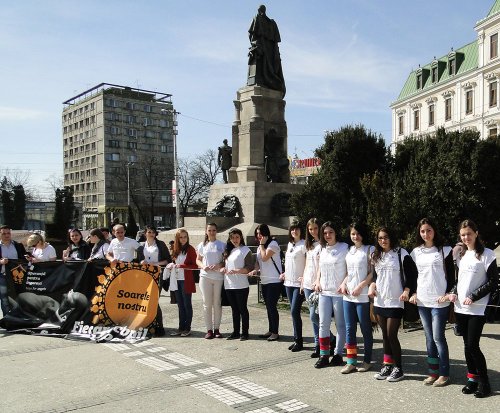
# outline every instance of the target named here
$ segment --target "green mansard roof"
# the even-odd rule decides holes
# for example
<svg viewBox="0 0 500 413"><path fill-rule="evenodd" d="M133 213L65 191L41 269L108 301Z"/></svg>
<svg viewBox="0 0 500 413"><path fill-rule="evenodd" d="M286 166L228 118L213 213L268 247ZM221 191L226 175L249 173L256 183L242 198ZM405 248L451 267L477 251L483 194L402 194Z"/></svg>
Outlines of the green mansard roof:
<svg viewBox="0 0 500 413"><path fill-rule="evenodd" d="M432 76L429 74L421 88L417 90L417 69L411 72L395 103L443 84L452 79L460 76L470 71L477 69L478 65L478 47L477 40L471 43L466 45L461 48L454 51L457 57L463 55L463 59L457 59L458 64L455 75L449 75L448 66L448 54L436 60L444 69L440 73L438 80L432 84ZM420 68L424 71L428 70L431 74L432 62ZM497 0L494 6L498 5L500 11L500 0Z"/></svg>
<svg viewBox="0 0 500 413"><path fill-rule="evenodd" d="M500 12L500 0L496 0L489 13L487 17L489 17L499 12Z"/></svg>

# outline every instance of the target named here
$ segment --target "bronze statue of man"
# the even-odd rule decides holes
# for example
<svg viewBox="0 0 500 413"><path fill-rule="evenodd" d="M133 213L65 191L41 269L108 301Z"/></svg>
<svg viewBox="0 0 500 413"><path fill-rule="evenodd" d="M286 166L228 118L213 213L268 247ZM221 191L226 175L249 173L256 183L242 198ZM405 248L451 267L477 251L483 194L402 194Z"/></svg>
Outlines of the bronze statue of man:
<svg viewBox="0 0 500 413"><path fill-rule="evenodd" d="M286 91L281 62L278 43L281 41L278 27L275 21L266 16L266 7L262 4L258 9L258 13L254 18L249 29L249 37L251 45L249 52L249 64L247 85L260 85L275 90L282 91L284 96Z"/></svg>
<svg viewBox="0 0 500 413"><path fill-rule="evenodd" d="M218 164L222 170L224 183L228 183L227 175L227 171L231 168L232 164L232 147L228 145L227 139L223 139L223 146L218 147Z"/></svg>

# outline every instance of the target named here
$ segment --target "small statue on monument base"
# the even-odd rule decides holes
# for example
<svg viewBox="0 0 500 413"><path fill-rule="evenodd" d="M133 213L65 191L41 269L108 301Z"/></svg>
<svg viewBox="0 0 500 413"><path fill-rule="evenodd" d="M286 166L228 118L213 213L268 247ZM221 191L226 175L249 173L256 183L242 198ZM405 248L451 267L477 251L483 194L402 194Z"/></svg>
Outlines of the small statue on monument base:
<svg viewBox="0 0 500 413"><path fill-rule="evenodd" d="M223 142L223 146L218 147L218 164L222 170L224 183L228 183L227 175L227 171L231 168L232 164L232 147L228 145L228 140L224 138Z"/></svg>

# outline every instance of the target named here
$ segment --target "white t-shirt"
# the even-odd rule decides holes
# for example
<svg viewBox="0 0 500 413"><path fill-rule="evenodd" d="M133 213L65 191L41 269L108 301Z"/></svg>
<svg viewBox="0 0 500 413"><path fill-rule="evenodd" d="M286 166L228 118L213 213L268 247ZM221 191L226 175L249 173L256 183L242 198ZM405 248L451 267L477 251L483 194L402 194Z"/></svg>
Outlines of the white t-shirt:
<svg viewBox="0 0 500 413"><path fill-rule="evenodd" d="M198 254L202 257L202 261L204 266L216 265L223 262L223 255L226 245L222 241L216 240L214 241L210 241L205 244L202 242L198 245L197 250ZM224 275L220 273L219 270L213 271L206 271L200 268L200 277L206 277L213 280L223 280Z"/></svg>
<svg viewBox="0 0 500 413"><path fill-rule="evenodd" d="M159 251L156 242L152 245L148 245L147 240L144 244L143 255L144 253L144 261L147 263L158 263L159 261L158 256L159 258Z"/></svg>
<svg viewBox="0 0 500 413"><path fill-rule="evenodd" d="M348 295L344 295L343 299L350 302L363 303L369 302L368 291L368 285L363 288L359 296L354 296L350 294L355 288L357 286L367 278L368 274L370 257L374 250L374 246L368 246L362 245L359 249L354 246L351 246L346 256L347 276L346 287L347 285Z"/></svg>
<svg viewBox="0 0 500 413"><path fill-rule="evenodd" d="M233 248L226 261L226 270L240 269L244 268L245 262L245 257L252 252L250 250L247 246L240 246L237 248ZM224 285L225 289L240 289L249 288L248 274L224 274Z"/></svg>
<svg viewBox="0 0 500 413"><path fill-rule="evenodd" d="M280 248L278 244L275 240L272 240L268 246L266 251L269 250L273 251L274 253L271 258L266 261L262 261L261 250L262 248L259 246L257 250L257 260L260 270L260 278L261 284L280 283L280 274L283 272L281 264L280 252ZM276 270L275 263L278 268Z"/></svg>
<svg viewBox="0 0 500 413"><path fill-rule="evenodd" d="M316 279L317 275L318 258L321 251L321 246L319 242L315 242L312 249L307 250L306 255L306 261L304 270L303 283L303 288L311 290L313 289L313 285Z"/></svg>
<svg viewBox="0 0 500 413"><path fill-rule="evenodd" d="M56 253L55 248L51 245L47 243L45 247L41 249L37 248L33 248L32 253L33 257L37 259L39 261L49 261L54 258L56 258Z"/></svg>
<svg viewBox="0 0 500 413"><path fill-rule="evenodd" d="M109 249L109 243L106 242L98 249L96 253L92 254L91 254L90 258L93 259L106 259L106 255Z"/></svg>
<svg viewBox="0 0 500 413"><path fill-rule="evenodd" d="M346 255L348 251L348 245L342 242L338 242L331 246L327 245L321 249L319 257L320 280L321 294L327 296L336 296L340 297L343 295L336 291L345 278L347 270L345 260Z"/></svg>
<svg viewBox="0 0 500 413"><path fill-rule="evenodd" d="M458 263L459 267L457 289L457 299L455 302L455 310L457 313L473 315L484 315L485 309L489 300L490 294L476 301L471 305L467 306L463 305L465 298L488 281L487 274L487 270L496 258L494 252L486 247L479 260L476 257L476 251L467 250L463 256L459 259Z"/></svg>
<svg viewBox="0 0 500 413"><path fill-rule="evenodd" d="M135 258L136 252L140 245L136 240L126 237L121 241L119 241L118 238L114 238L110 243L108 252L109 250L113 255L113 257L119 261L126 262L131 262Z"/></svg>
<svg viewBox="0 0 500 413"><path fill-rule="evenodd" d="M301 287L301 280L298 279L303 276L306 262L306 255L305 240L300 240L294 244L290 242L288 243L287 250L285 256L285 276L284 285L290 287Z"/></svg>
<svg viewBox="0 0 500 413"><path fill-rule="evenodd" d="M377 295L374 299L374 306L385 308L404 308L404 302L399 300L399 298L403 292L402 277L398 254L397 250L390 250L388 253L382 252L380 259L376 263L374 268L377 275L376 284ZM402 266L405 258L409 255L407 251L401 248L401 266Z"/></svg>
<svg viewBox="0 0 500 413"><path fill-rule="evenodd" d="M452 248L448 246L443 246L442 251L435 247L427 248L423 246L419 246L413 250L410 254L416 265L418 271L417 286L417 305L434 308L448 307L450 302L438 303L437 301L439 297L446 294L447 285L446 272L445 274L443 255L445 259L452 252Z"/></svg>

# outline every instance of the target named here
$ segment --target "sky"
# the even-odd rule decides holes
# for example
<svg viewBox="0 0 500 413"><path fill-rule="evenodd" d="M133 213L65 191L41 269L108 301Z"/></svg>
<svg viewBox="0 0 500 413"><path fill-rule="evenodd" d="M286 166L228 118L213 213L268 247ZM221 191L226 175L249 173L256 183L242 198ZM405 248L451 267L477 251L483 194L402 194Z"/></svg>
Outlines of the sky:
<svg viewBox="0 0 500 413"><path fill-rule="evenodd" d="M17 169L29 174L29 184L41 198L48 199L54 195L48 182L63 175L62 132L61 117L64 101L102 82L142 88L171 94L178 116L178 155L183 158L193 157L221 145L223 138L231 139L231 125L234 119L234 101L238 89L245 86L247 78L248 29L260 3L247 0L89 0L83 1L43 0L3 0L0 10L0 144L1 151L0 176ZM322 144L325 132L350 124L361 124L384 137L389 144L391 139L391 104L397 97L411 70L477 39L474 24L487 15L494 0L314 0L269 0L265 3L268 16L277 22L281 36L280 51L287 90L285 116L288 128L288 153L303 158L312 157L315 149Z"/></svg>

